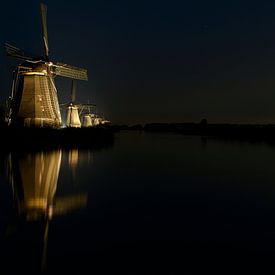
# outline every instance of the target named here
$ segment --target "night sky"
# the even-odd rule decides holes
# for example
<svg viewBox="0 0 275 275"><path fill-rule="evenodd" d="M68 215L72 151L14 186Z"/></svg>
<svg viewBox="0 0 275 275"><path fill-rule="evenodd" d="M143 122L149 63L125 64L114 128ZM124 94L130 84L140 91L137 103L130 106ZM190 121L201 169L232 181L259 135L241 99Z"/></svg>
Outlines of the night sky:
<svg viewBox="0 0 275 275"><path fill-rule="evenodd" d="M89 82L79 82L76 98L77 102L85 103L89 101L97 104L99 114L103 114L114 124L131 124L151 122L198 122L205 116L209 122L256 123L275 123L275 1L226 1L184 0L110 1L96 0L60 1L48 0L48 33L51 59L88 69ZM43 54L39 6L40 1L23 1L15 0L1 3L1 50L0 98L2 103L10 93L12 68L19 62L4 55L4 42L8 41L22 49L39 55ZM69 100L71 80L67 79L55 78L61 104Z"/></svg>

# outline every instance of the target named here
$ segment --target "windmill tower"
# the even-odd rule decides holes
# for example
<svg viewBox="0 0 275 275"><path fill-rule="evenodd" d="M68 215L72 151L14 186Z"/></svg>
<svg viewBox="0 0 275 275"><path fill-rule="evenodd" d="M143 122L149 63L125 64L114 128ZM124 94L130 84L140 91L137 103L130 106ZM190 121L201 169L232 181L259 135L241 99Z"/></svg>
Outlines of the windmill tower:
<svg viewBox="0 0 275 275"><path fill-rule="evenodd" d="M61 127L61 117L57 94L57 92L54 81L55 76L61 76L81 80L87 80L87 70L75 67L62 63L54 62L50 61L49 54L49 49L47 27L47 6L41 3L40 5L42 29L42 34L44 49L44 56L41 57L26 53L18 48L13 46L9 43L5 43L5 47L7 55L25 61L19 65L15 71L12 88L11 101L8 120L11 125L29 127L44 127L57 128Z"/></svg>
<svg viewBox="0 0 275 275"><path fill-rule="evenodd" d="M82 126L85 128L92 127L93 125L93 121L91 115L87 114L83 116L83 122Z"/></svg>

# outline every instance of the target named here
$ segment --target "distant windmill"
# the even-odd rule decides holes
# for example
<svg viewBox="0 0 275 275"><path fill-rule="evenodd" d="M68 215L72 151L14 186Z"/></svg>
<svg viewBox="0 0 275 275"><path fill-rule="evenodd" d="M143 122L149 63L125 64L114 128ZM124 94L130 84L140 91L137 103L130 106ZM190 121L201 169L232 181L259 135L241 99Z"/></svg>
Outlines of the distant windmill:
<svg viewBox="0 0 275 275"><path fill-rule="evenodd" d="M81 115L83 112L83 120L82 127L86 128L95 126L94 121L95 121L96 111L96 105L94 104L90 104L88 101L88 104L82 104L81 109ZM91 113L91 109L95 110L94 111L94 113Z"/></svg>
<svg viewBox="0 0 275 275"><path fill-rule="evenodd" d="M80 128L81 126L85 127L88 127L92 125L86 126L88 125L86 122L85 116L89 115L85 113L89 110L89 114L90 114L90 110L91 108L97 106L94 104L87 103L89 104L76 103L75 100L77 86L77 82L74 78L74 80L72 80L71 91L70 101L68 103L64 103L60 104L61 107L65 107L67 111L67 113L66 126L70 128ZM83 115L83 124L81 125L81 123L80 116Z"/></svg>
<svg viewBox="0 0 275 275"><path fill-rule="evenodd" d="M78 111L78 107L75 103L76 86L77 84L76 80L72 80L71 95L71 100L67 107L67 119L66 123L67 127L80 128L81 126L81 124Z"/></svg>
<svg viewBox="0 0 275 275"><path fill-rule="evenodd" d="M49 50L47 26L47 6L41 3L40 6L41 11L42 33L44 48L44 56L41 57L26 53L18 48L13 46L9 43L5 43L6 55L23 60L25 61L18 66L14 74L9 115L9 121L11 125L30 127L44 127L57 128L61 127L61 117L56 88L54 82L54 76L61 76L81 80L87 80L88 78L86 69L78 68L62 63L53 63L49 58Z"/></svg>

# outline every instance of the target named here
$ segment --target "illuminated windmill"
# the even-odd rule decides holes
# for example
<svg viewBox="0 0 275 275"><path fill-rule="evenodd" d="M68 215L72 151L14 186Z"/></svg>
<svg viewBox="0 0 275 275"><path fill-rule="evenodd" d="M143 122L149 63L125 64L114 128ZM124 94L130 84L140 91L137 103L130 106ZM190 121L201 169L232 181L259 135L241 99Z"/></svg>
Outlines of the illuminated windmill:
<svg viewBox="0 0 275 275"><path fill-rule="evenodd" d="M81 126L81 124L78 111L78 107L75 103L76 84L77 83L74 79L72 82L71 96L71 100L67 107L67 118L66 123L67 127L78 128L82 127Z"/></svg>
<svg viewBox="0 0 275 275"><path fill-rule="evenodd" d="M50 61L49 56L49 49L47 29L47 6L41 3L40 6L41 11L42 33L44 48L44 56L41 57L26 53L18 48L13 46L9 43L5 43L6 55L23 60L25 61L18 66L14 74L9 115L9 123L12 125L30 127L42 127L59 128L61 125L61 117L56 88L54 82L55 76L61 76L81 80L87 80L87 70L85 69L75 67L62 63L58 63Z"/></svg>
<svg viewBox="0 0 275 275"><path fill-rule="evenodd" d="M97 105L88 103L89 104L82 104L81 115L83 112L83 120L82 127L89 128L87 127L92 127L94 126L95 114L96 111L95 110L96 106ZM94 109L94 113L91 113L91 109Z"/></svg>
<svg viewBox="0 0 275 275"><path fill-rule="evenodd" d="M71 97L69 103L64 103L60 104L61 108L65 107L67 112L66 115L66 126L70 128L74 128L87 127L92 126L92 123L91 125L86 123L85 117L89 115L90 121L91 119L90 112L91 108L97 106L94 104L89 104L91 103L86 104L78 103L75 102L75 98L77 86L77 82L76 80L72 80ZM83 116L83 124L81 124L81 121L80 116ZM87 115L87 111L89 112Z"/></svg>

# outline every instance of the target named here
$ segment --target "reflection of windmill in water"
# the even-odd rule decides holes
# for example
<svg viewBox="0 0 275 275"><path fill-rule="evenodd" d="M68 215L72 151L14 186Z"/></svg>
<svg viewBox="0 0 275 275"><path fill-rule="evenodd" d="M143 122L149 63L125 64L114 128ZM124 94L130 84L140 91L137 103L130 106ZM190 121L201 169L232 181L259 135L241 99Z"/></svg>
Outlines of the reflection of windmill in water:
<svg viewBox="0 0 275 275"><path fill-rule="evenodd" d="M42 32L44 48L44 56L40 57L26 53L19 49L7 43L5 45L7 55L13 57L14 57L25 61L17 67L14 74L9 115L9 123L12 125L17 125L29 127L46 127L57 128L61 126L61 116L58 102L57 91L54 82L54 76L60 76L82 80L87 80L87 70L75 67L62 63L54 63L50 61L46 18L47 9L46 5L41 4L41 10Z"/></svg>
<svg viewBox="0 0 275 275"><path fill-rule="evenodd" d="M70 169L70 170L72 174L72 178L73 182L75 182L76 176L76 170L78 165L79 157L79 150L77 148L73 148L69 150L68 155L68 162Z"/></svg>
<svg viewBox="0 0 275 275"><path fill-rule="evenodd" d="M43 241L41 254L42 260L42 266L45 266L46 262L47 247L49 223L52 218L56 216L65 214L72 210L85 207L87 203L87 195L85 194L68 195L64 197L55 197L62 156L61 150L55 150L57 151L31 153L24 155L19 155L15 153L11 153L9 157L8 167L9 175L9 180L12 186L15 205L20 218L23 218L27 223L42 222L44 227L42 241Z"/></svg>
<svg viewBox="0 0 275 275"><path fill-rule="evenodd" d="M75 183L77 176L76 171L77 173L77 168L79 164L80 161L84 162L90 165L94 164L93 163L93 155L92 151L88 150L86 150L82 151L77 148L71 148L68 152L68 164L70 168L72 179L73 183Z"/></svg>

